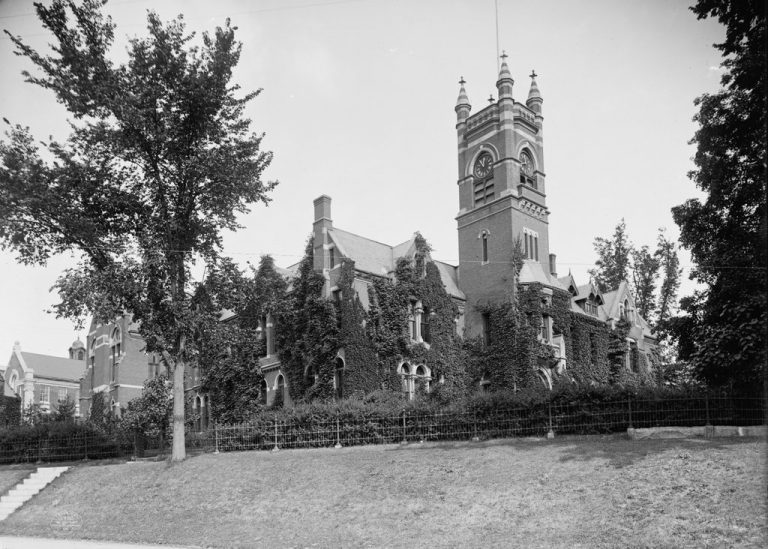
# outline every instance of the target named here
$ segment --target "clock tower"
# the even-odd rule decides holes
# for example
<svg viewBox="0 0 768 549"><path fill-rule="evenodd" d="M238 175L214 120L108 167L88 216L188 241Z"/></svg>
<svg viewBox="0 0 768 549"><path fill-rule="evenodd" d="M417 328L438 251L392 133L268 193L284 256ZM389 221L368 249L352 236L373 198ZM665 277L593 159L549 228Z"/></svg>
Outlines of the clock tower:
<svg viewBox="0 0 768 549"><path fill-rule="evenodd" d="M498 99L491 98L488 106L472 115L463 77L456 106L458 143L458 173L459 211L456 218L458 226L460 285L467 298L465 313L466 336L471 337L482 334L483 321L482 313L478 308L509 299L516 283L512 259L514 243L518 240L525 259L522 276L546 284L554 280L554 255L550 261L549 251L543 140L542 99L533 72L528 98L524 104L513 99L513 80L504 53L497 83Z"/></svg>

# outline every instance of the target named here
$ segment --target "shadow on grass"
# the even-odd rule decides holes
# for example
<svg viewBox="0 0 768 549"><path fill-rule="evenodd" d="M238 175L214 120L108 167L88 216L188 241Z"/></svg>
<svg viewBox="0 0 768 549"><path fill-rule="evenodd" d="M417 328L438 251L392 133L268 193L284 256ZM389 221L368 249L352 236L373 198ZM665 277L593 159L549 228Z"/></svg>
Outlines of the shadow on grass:
<svg viewBox="0 0 768 549"><path fill-rule="evenodd" d="M615 468L622 468L640 461L650 456L669 451L694 452L706 449L720 449L763 440L756 438L721 438L707 439L699 438L630 440L624 433L609 435L575 435L558 437L551 440L540 438L497 439L478 441L434 442L420 443L416 442L387 447L385 451L406 452L432 450L454 451L459 450L473 451L484 448L497 447L512 447L516 452L539 451L549 447L559 453L558 461L563 462L576 461L607 460L609 465Z"/></svg>
<svg viewBox="0 0 768 549"><path fill-rule="evenodd" d="M632 440L624 439L584 441L580 443L564 444L563 454L558 461L564 462L573 461L607 460L609 465L615 468L622 468L641 461L647 457L666 452L670 452L680 455L680 453L733 447L751 442L756 442L760 440L755 438L722 438L706 439L700 438L660 439Z"/></svg>

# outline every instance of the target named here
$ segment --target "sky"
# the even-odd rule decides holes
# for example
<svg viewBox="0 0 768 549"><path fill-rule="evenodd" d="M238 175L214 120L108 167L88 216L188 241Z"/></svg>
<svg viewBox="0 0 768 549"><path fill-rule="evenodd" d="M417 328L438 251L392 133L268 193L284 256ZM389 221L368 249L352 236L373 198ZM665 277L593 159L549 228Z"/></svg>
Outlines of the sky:
<svg viewBox="0 0 768 549"><path fill-rule="evenodd" d="M280 267L299 261L313 222L313 199L323 194L331 196L333 225L394 246L420 231L433 248L432 257L457 264L458 248L455 217L458 212L456 121L454 109L462 75L474 113L486 106L490 94L496 97L498 12L498 48L504 51L515 82L514 98L524 102L534 68L542 97L550 251L557 254L558 274L572 272L578 283L585 283L595 260L594 237L609 236L622 217L634 244L654 246L660 226L673 238L680 236L669 210L689 198L702 196L686 175L692 168L695 97L719 89L721 56L711 44L722 41L725 31L715 20L698 21L684 0L542 0L538 1L488 0L189 0L183 1L111 0L106 8L116 24L115 60L125 60L127 38L146 35L146 11L153 8L165 21L182 13L189 31L211 31L229 16L244 47L234 79L244 92L263 89L247 110L254 131L265 134L262 147L275 155L263 179L278 182L268 207L257 205L240 219L243 229L226 235L224 252L242 264L257 263L262 254L272 254ZM10 252L0 250L0 368L6 364L16 340L25 351L64 356L78 333L72 322L46 312L59 297L49 291L59 274L75 262L74 255L57 256L45 266L19 266ZM13 45L4 34L0 41L0 116L29 127L39 139L67 137L67 113L51 93L24 82L21 71L34 69L27 59L13 55ZM0 0L0 26L43 52L52 39L35 17L31 0ZM692 292L689 255L683 252L683 294Z"/></svg>

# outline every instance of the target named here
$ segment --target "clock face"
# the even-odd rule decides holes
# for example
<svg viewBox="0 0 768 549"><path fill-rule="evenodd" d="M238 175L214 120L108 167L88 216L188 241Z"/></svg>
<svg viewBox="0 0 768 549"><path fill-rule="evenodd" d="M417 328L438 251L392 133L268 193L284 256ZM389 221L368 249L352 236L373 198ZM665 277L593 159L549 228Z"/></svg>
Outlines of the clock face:
<svg viewBox="0 0 768 549"><path fill-rule="evenodd" d="M487 153L483 153L477 160L474 167L474 174L476 178L484 178L490 175L492 168L492 160L491 156Z"/></svg>
<svg viewBox="0 0 768 549"><path fill-rule="evenodd" d="M532 160L530 156L526 151L521 154L521 160L522 170L525 175L531 176L533 171L533 164Z"/></svg>

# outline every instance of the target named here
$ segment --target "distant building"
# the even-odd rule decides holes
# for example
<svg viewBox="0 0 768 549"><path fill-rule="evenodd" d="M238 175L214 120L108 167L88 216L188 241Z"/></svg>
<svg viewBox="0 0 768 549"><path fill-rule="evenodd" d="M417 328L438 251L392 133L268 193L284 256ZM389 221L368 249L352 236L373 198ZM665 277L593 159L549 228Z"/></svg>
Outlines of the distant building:
<svg viewBox="0 0 768 549"><path fill-rule="evenodd" d="M80 382L80 407L85 417L89 415L93 395L97 393L105 393L106 403L115 414L120 415L120 408L125 408L130 400L140 396L145 381L161 373L164 369L156 355L146 353L144 340L138 334L132 322L131 315L124 315L114 322L104 323L92 320L87 337L87 358L82 378Z"/></svg>
<svg viewBox="0 0 768 549"><path fill-rule="evenodd" d="M84 344L78 339L69 349L69 358L46 355L22 351L20 344L16 341L4 375L6 390L19 396L22 407L27 408L36 404L44 411L51 412L58 409L58 402L68 399L76 404L76 415L80 414L80 381L85 365Z"/></svg>

